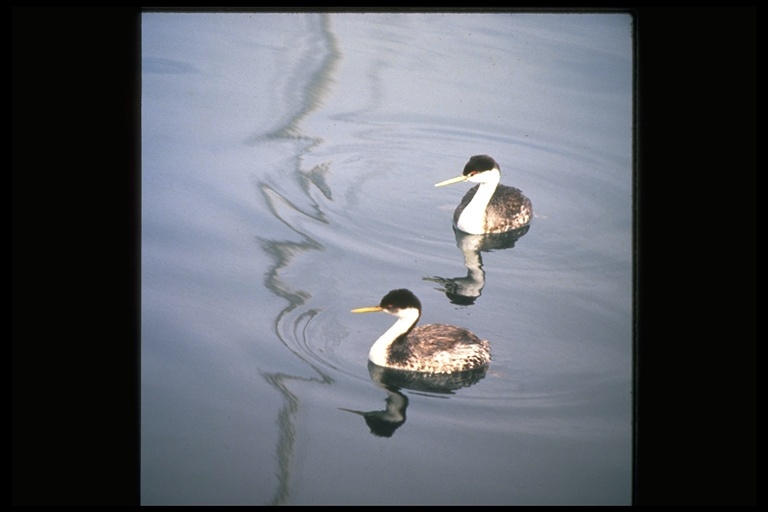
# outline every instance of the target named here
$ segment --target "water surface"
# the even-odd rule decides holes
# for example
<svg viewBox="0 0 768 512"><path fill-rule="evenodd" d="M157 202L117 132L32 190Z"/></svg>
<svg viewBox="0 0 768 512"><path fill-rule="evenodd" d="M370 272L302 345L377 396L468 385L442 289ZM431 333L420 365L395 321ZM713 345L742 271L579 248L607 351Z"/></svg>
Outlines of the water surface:
<svg viewBox="0 0 768 512"><path fill-rule="evenodd" d="M632 18L622 14L220 14L144 13L142 20L142 279L141 500L143 504L631 504L632 458ZM367 365L368 347L395 319L385 314L353 315L349 309L376 304L389 289L409 287L424 304L423 322L462 324L493 344L493 362L485 374L440 388L390 380ZM521 188L533 201L534 221L520 237L485 248L477 238L457 235L451 227L452 211L469 185L432 186L460 173L469 155L488 153L501 163L503 183Z"/></svg>

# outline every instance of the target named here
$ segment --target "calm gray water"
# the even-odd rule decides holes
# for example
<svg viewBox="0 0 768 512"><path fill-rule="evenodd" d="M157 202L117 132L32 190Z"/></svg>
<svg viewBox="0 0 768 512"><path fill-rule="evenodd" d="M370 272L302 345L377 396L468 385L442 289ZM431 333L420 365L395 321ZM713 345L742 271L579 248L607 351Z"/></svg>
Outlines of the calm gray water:
<svg viewBox="0 0 768 512"><path fill-rule="evenodd" d="M142 20L142 273L141 502L146 505L217 504L630 504L632 475L632 17L623 14L221 14L144 13ZM460 324L492 342L493 363L473 381L430 388L369 372L366 355L371 344L395 319L387 314L351 315L351 308L376 304L389 289L409 287L424 303L423 321ZM456 237L450 224L453 209L470 185L432 186L461 172L468 157L487 152L501 164L503 184L519 187L532 199L535 216L527 233L498 247L479 247L477 237Z"/></svg>

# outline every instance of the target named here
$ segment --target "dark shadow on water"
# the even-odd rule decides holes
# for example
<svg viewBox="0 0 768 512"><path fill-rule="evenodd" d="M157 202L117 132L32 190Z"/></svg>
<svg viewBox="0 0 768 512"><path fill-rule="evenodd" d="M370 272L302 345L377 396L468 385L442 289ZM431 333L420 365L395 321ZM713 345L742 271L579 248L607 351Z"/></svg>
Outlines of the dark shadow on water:
<svg viewBox="0 0 768 512"><path fill-rule="evenodd" d="M444 395L453 395L457 390L474 385L486 376L488 366L483 367L472 370L447 374L433 374L398 370L381 367L369 362L368 367L370 378L379 387L387 391L386 405L384 410L361 411L343 408L341 410L359 415L363 417L372 434L378 437L390 437L406 422L406 410L410 400L401 390L408 390L425 393Z"/></svg>
<svg viewBox="0 0 768 512"><path fill-rule="evenodd" d="M444 293L451 303L459 305L473 305L481 295L486 283L486 275L483 266L481 253L513 248L518 240L529 231L530 224L519 229L499 234L474 235L465 233L453 228L457 246L461 250L467 272L466 276L462 276L451 278L445 278L437 276L425 277L422 279L440 284L443 288L436 288Z"/></svg>

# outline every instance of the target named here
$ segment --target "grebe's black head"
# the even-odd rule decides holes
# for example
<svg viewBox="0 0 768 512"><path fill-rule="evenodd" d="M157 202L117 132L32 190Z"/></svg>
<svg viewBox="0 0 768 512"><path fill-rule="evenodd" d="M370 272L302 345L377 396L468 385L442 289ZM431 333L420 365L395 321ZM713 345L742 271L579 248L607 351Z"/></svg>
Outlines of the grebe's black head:
<svg viewBox="0 0 768 512"><path fill-rule="evenodd" d="M381 300L379 306L385 311L391 313L395 313L396 311L408 308L414 308L421 311L421 304L419 300L410 290L404 289L395 289L386 294Z"/></svg>
<svg viewBox="0 0 768 512"><path fill-rule="evenodd" d="M487 155L475 155L470 158L463 171L463 176L470 177L476 174L491 170L495 168L499 169L498 163L491 157Z"/></svg>

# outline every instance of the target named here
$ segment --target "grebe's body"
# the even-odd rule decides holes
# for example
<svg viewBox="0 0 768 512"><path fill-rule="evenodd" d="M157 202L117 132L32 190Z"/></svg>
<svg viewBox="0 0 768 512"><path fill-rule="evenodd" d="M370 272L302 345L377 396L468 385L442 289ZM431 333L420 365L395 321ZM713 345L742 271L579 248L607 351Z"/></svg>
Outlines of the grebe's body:
<svg viewBox="0 0 768 512"><path fill-rule="evenodd" d="M532 203L518 188L500 185L500 169L498 163L488 155L474 155L466 164L462 175L436 184L436 187L464 181L479 183L467 192L455 210L453 218L454 224L460 231L471 234L481 234L502 233L518 229L528 225L532 218Z"/></svg>
<svg viewBox="0 0 768 512"><path fill-rule="evenodd" d="M378 366L402 370L431 373L451 373L475 369L489 365L491 358L489 342L481 339L466 329L445 324L431 324L416 326L421 314L421 303L413 293L405 289L391 290L383 297L379 305L351 310L355 312L365 312L384 311L399 318L374 344L369 351L369 361Z"/></svg>

